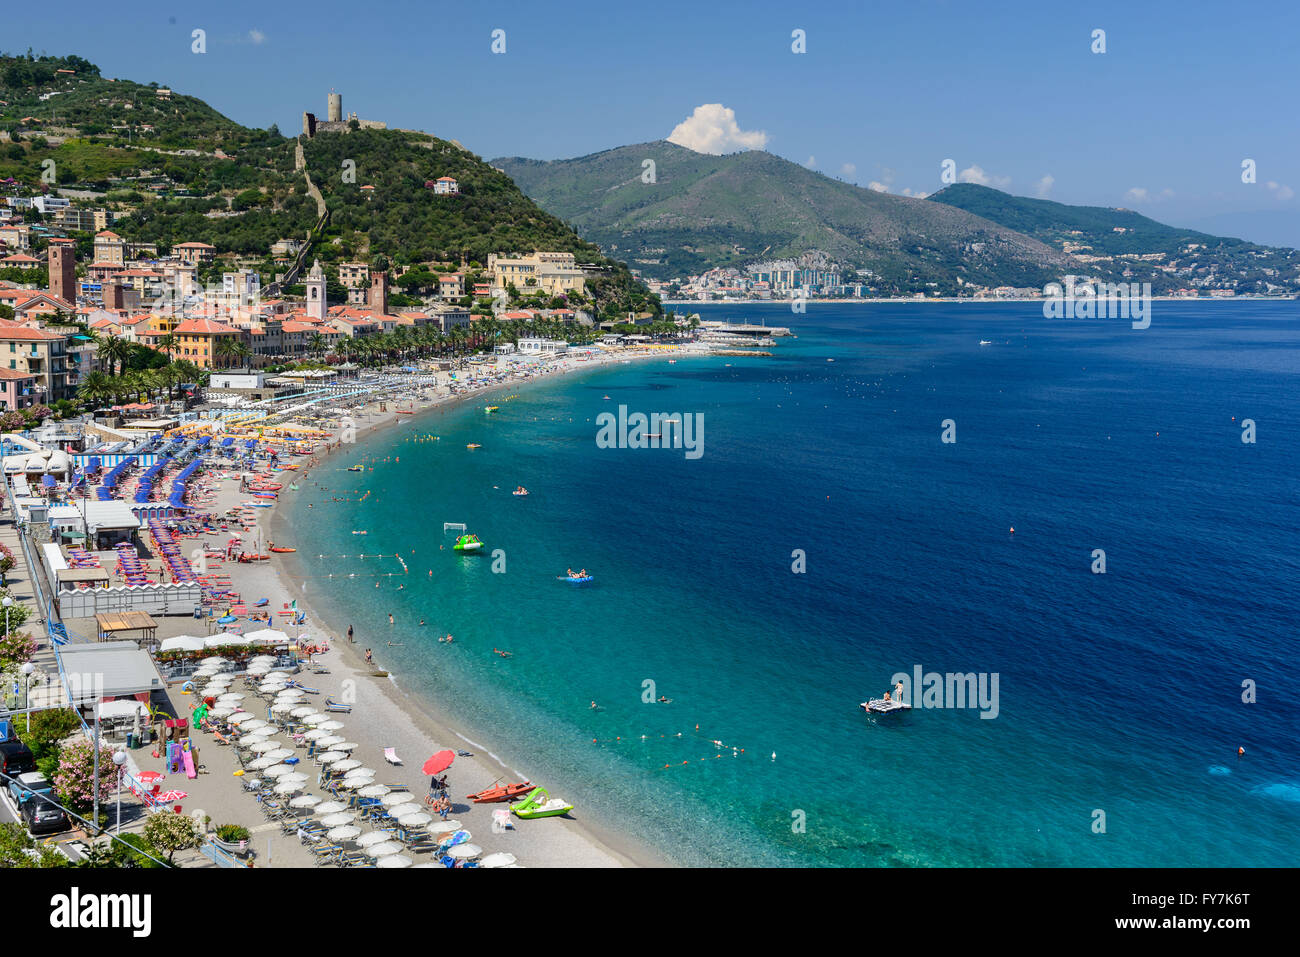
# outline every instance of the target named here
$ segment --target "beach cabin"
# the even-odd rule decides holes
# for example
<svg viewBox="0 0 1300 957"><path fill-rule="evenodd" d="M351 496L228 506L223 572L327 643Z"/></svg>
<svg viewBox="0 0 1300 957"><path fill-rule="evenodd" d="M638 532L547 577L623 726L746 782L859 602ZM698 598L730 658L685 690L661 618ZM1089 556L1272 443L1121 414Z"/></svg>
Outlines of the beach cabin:
<svg viewBox="0 0 1300 957"><path fill-rule="evenodd" d="M93 707L96 701L103 703L121 700L132 700L146 705L154 692L164 690L164 684L149 654L139 649L134 641L109 641L93 643L63 645L60 652L69 697L74 707L93 720Z"/></svg>

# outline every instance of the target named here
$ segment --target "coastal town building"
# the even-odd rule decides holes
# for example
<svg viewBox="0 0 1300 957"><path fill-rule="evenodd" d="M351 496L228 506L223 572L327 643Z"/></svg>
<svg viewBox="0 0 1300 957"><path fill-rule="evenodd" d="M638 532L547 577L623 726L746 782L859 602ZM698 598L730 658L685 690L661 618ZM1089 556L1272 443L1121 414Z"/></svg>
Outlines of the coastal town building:
<svg viewBox="0 0 1300 957"><path fill-rule="evenodd" d="M573 253L537 251L527 256L511 258L493 254L489 256L488 267L494 289L505 290L512 286L521 292L541 291L553 295L562 295L569 292L583 293L585 286L585 272L577 265Z"/></svg>

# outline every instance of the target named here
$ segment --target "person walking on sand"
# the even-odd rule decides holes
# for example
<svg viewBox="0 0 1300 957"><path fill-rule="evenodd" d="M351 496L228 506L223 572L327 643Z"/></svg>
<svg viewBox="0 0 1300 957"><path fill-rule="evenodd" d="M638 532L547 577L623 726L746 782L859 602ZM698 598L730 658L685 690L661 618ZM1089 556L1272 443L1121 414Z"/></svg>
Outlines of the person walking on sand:
<svg viewBox="0 0 1300 957"><path fill-rule="evenodd" d="M371 649L367 648L365 652L365 660L368 665L373 665L373 658Z"/></svg>
<svg viewBox="0 0 1300 957"><path fill-rule="evenodd" d="M347 633L347 636L350 643L354 641L354 632L353 627L350 623Z"/></svg>

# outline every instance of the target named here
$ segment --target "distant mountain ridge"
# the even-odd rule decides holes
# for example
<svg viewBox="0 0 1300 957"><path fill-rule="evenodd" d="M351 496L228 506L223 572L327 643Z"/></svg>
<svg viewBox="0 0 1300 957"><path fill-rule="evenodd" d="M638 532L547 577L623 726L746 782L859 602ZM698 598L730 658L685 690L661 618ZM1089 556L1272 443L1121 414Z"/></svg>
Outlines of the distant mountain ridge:
<svg viewBox="0 0 1300 957"><path fill-rule="evenodd" d="M953 207L864 189L843 183L766 152L752 151L719 156L700 154L663 140L610 150L575 159L546 162L513 157L493 160L534 200L649 277L668 278L756 260L793 257L814 248L877 278L884 290L924 289L927 282L955 290L959 280L981 284L1040 285L1061 273L1069 258L1038 240ZM644 182L645 160L653 161L654 182Z"/></svg>
<svg viewBox="0 0 1300 957"><path fill-rule="evenodd" d="M515 157L492 159L535 201L650 278L667 279L818 250L857 270L878 294L927 292L956 296L972 286L1040 287L1069 273L1151 283L1156 293L1185 288L1220 289L1241 293L1300 293L1300 260L1295 252L1168 226L1129 210L1076 206L1016 196L972 184L956 184L920 200L846 184L766 152L753 151L724 155L700 154L665 141L653 141L565 160L541 161Z"/></svg>

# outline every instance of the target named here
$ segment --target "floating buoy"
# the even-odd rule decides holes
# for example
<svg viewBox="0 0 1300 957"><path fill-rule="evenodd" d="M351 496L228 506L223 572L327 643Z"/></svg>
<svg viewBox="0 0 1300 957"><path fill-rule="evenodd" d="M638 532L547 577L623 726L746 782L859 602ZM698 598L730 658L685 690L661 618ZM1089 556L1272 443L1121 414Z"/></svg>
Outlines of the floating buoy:
<svg viewBox="0 0 1300 957"><path fill-rule="evenodd" d="M1238 752L1238 756L1244 756L1244 747L1239 747Z"/></svg>
<svg viewBox="0 0 1300 957"><path fill-rule="evenodd" d="M1015 531L1014 527L1010 527L1009 531L1010 535L1015 533Z"/></svg>
<svg viewBox="0 0 1300 957"><path fill-rule="evenodd" d="M771 760L775 761L776 757L776 752L772 752L771 756Z"/></svg>

